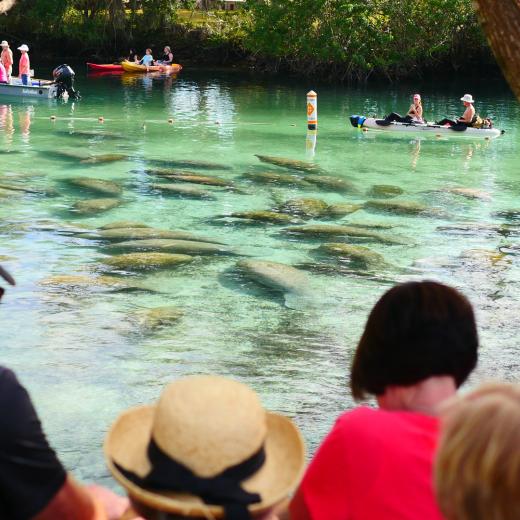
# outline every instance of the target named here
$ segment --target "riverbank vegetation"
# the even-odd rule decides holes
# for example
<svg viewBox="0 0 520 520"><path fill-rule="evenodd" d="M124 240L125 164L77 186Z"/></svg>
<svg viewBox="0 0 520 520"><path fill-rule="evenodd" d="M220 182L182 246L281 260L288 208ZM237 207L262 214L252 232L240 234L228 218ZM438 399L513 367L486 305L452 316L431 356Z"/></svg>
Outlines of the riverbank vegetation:
<svg viewBox="0 0 520 520"><path fill-rule="evenodd" d="M479 26L471 0L319 0L247 0L245 6L233 11L224 11L220 2L184 0L19 0L8 14L0 18L0 30L7 39L26 42L39 52L60 56L105 60L124 56L130 47L141 49L154 44L158 53L167 42L173 46L177 60L190 65L240 65L273 72L285 71L343 81L383 77L393 80L441 70L447 75L456 72L468 72L478 67L479 72L494 63Z"/></svg>

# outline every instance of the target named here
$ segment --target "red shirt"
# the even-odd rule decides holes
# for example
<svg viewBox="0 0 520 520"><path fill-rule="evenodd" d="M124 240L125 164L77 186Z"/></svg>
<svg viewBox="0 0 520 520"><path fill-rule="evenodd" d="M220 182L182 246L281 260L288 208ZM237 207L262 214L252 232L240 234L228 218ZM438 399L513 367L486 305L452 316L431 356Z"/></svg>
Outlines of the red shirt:
<svg viewBox="0 0 520 520"><path fill-rule="evenodd" d="M22 53L19 63L19 73L20 75L24 74L29 75L30 71L30 62L29 57L27 53Z"/></svg>
<svg viewBox="0 0 520 520"><path fill-rule="evenodd" d="M433 487L433 460L438 434L438 418L410 412L390 411L360 407L341 416L322 444L308 468L300 487L290 506L292 520L443 520L442 516L435 501Z"/></svg>

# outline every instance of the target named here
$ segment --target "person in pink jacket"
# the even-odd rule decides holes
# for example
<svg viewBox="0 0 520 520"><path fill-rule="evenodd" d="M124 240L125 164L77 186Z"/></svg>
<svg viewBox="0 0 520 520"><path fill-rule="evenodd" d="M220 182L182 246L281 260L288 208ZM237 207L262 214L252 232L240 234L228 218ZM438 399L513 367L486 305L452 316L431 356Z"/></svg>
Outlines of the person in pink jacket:
<svg viewBox="0 0 520 520"><path fill-rule="evenodd" d="M13 54L11 50L7 41L3 40L0 44L2 50L0 56L0 61L4 66L7 73L8 81L10 81L12 73L13 59Z"/></svg>
<svg viewBox="0 0 520 520"><path fill-rule="evenodd" d="M22 85L29 85L30 77L30 61L28 53L29 47L25 44L24 44L17 48L21 53L19 64L19 76L22 81Z"/></svg>
<svg viewBox="0 0 520 520"><path fill-rule="evenodd" d="M0 83L6 83L8 82L8 78L7 73L5 67L1 61L0 59Z"/></svg>

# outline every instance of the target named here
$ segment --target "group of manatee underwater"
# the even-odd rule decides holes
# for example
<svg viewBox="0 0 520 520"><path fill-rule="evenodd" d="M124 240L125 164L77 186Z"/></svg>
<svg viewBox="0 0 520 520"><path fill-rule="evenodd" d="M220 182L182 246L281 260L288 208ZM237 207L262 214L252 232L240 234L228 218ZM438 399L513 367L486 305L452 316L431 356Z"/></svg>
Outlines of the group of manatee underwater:
<svg viewBox="0 0 520 520"><path fill-rule="evenodd" d="M312 301L313 277L335 275L363 277L384 283L394 283L399 275L419 273L422 265L399 266L387 260L381 251L391 247L415 247L413 220L408 227L377 219L377 215L396 215L400 217L443 219L437 229L448 236L489 233L509 239L517 235L520 211L504 210L493 215L499 223L485 226L465 221L420 199L430 200L433 192L407 193L400 186L381 184L362 191L354 180L328 172L314 162L258 154L248 169L240 173L225 164L189 159L149 159L139 162L139 169L132 169L124 182L103 179L102 169L98 175L94 167L124 161L136 162L127 154L86 155L79 153L50 151L40 153L47 158L64 161L70 166L70 176L55 181L53 187L18 177L4 177L0 182L0 199L19 196L60 196L65 192L74 198L64 210L70 222L34 222L33 227L72 237L79 243L98 248L103 255L91 274L56 275L40 280L43 288L70 290L147 291L140 276L158 270L172 271L185 268L193 263L226 258L223 281L246 280L238 289L246 291L250 283L259 285L288 305L297 298ZM215 214L202 224L224 227L227 235L244 226L261 226L278 239L279 247L283 249L295 242L304 245L308 259L293 265L279 262L263 255L259 257L243 252L240 247L198 233L196 229L168 229L155 227L141 221L114 220L95 228L81 220L110 214L112 210L132 201L134 189L153 198L190 198L211 206L223 191L236 197L247 197L263 190L271 201L269 206ZM166 306L147 310L141 318L146 329L169 324L182 318L182 309ZM465 252L461 257L497 262L520 250L511 243L495 251ZM482 191L458 186L435 191L444 196L473 200L489 200L490 196ZM74 175L74 165L92 168L93 176ZM324 194L335 194L335 202L324 200ZM287 188L291 188L291 197L285 196Z"/></svg>

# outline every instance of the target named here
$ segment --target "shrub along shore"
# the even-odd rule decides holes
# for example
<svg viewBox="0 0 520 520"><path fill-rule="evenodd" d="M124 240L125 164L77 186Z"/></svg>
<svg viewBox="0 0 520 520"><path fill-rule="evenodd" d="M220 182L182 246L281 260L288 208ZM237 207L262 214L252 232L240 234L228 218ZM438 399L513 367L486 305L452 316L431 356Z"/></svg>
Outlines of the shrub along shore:
<svg viewBox="0 0 520 520"><path fill-rule="evenodd" d="M195 1L157 0L20 0L6 16L0 17L0 29L3 39L30 44L33 57L43 59L82 59L101 62L111 62L126 55L131 47L141 52L151 45L158 56L165 44L171 45L177 61L189 66L234 66L251 68L261 72L283 72L336 81L364 81L374 78L396 81L434 73L448 77L455 74L495 76L499 73L479 25L471 0L293 0L248 0L245 7L235 11L201 11L193 7Z"/></svg>

